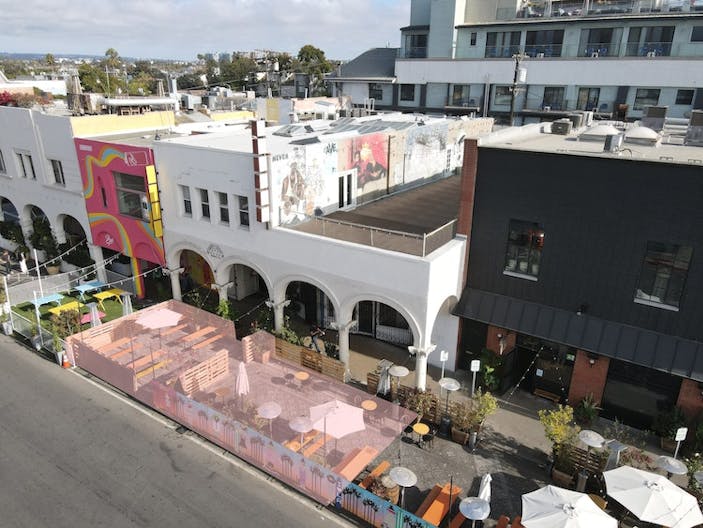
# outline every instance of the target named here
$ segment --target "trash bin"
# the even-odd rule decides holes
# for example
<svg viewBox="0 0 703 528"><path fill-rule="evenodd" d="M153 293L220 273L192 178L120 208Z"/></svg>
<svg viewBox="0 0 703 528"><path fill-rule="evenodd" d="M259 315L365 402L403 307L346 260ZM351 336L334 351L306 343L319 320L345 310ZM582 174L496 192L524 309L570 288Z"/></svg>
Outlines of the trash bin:
<svg viewBox="0 0 703 528"><path fill-rule="evenodd" d="M584 468L578 472L577 477L576 491L583 493L585 492L588 479L588 473Z"/></svg>
<svg viewBox="0 0 703 528"><path fill-rule="evenodd" d="M469 448L472 452L475 448L477 443L477 436L478 432L474 431L469 434Z"/></svg>

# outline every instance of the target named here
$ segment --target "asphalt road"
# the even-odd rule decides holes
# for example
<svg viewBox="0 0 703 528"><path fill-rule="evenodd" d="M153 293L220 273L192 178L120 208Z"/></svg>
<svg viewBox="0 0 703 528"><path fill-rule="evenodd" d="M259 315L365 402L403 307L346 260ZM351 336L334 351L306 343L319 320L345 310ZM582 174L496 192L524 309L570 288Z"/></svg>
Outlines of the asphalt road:
<svg viewBox="0 0 703 528"><path fill-rule="evenodd" d="M137 527L333 527L341 524L333 516L275 482L270 482L241 462L188 434L182 435L174 430L174 424L151 413L78 374L60 368L4 336L0 337L0 527L56 528Z"/></svg>

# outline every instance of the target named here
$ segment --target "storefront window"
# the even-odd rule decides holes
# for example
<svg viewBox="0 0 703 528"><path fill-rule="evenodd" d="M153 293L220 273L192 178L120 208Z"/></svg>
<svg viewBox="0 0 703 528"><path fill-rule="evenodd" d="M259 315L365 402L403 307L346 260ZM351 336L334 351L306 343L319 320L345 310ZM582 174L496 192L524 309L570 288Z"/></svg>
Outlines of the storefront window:
<svg viewBox="0 0 703 528"><path fill-rule="evenodd" d="M121 214L144 220L149 221L149 210L145 189L145 181L143 177L116 172L113 172L114 178L119 210Z"/></svg>
<svg viewBox="0 0 703 528"><path fill-rule="evenodd" d="M504 273L508 275L537 280L539 272L545 233L542 227L538 223L516 220L510 220L509 230Z"/></svg>

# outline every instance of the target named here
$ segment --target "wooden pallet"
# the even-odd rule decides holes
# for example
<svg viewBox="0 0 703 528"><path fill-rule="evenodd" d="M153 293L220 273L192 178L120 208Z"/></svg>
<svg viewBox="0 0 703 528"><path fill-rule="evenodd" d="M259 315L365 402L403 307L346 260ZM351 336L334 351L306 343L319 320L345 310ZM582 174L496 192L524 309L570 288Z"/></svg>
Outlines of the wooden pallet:
<svg viewBox="0 0 703 528"><path fill-rule="evenodd" d="M165 359L160 361L155 364L144 369L136 373L136 379L140 379L142 377L154 372L160 368L170 363L171 359Z"/></svg>
<svg viewBox="0 0 703 528"><path fill-rule="evenodd" d="M534 395L550 400L557 404L561 401L561 396L555 394L548 391L537 388L533 390Z"/></svg>

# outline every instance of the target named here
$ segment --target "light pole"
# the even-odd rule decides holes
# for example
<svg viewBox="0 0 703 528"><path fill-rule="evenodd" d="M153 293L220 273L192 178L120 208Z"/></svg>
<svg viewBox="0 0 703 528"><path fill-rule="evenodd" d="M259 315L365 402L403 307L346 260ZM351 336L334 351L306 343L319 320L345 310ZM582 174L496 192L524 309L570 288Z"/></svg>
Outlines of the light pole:
<svg viewBox="0 0 703 528"><path fill-rule="evenodd" d="M528 56L522 52L513 55L512 57L515 63L513 82L511 90L511 101L510 108L509 125L512 126L514 125L515 102L518 83L524 83L526 79L526 70L520 68L520 62Z"/></svg>

